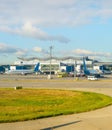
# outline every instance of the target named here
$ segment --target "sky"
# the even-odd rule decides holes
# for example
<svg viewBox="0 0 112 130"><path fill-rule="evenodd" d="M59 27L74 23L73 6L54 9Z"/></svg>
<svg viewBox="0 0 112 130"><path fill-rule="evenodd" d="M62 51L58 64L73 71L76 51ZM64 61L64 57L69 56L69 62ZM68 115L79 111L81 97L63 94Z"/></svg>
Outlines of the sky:
<svg viewBox="0 0 112 130"><path fill-rule="evenodd" d="M50 47L51 46L53 47L52 51L52 55L57 57L76 56L88 56L100 61L112 61L112 0L0 0L0 64L12 64L19 59L17 57L31 58L32 57L49 57Z"/></svg>

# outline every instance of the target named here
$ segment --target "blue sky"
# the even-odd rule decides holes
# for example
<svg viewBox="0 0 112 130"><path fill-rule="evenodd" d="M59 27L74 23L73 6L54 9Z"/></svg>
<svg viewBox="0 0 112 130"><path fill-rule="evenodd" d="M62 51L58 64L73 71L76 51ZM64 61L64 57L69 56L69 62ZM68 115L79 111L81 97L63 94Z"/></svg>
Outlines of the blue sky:
<svg viewBox="0 0 112 130"><path fill-rule="evenodd" d="M101 61L112 61L112 4L112 0L15 0L1 0L0 7L0 64L14 63L15 60L18 60L17 57L45 57L49 56L49 48L52 44L53 48L53 55L58 57L71 56L88 56L92 58L97 59Z"/></svg>

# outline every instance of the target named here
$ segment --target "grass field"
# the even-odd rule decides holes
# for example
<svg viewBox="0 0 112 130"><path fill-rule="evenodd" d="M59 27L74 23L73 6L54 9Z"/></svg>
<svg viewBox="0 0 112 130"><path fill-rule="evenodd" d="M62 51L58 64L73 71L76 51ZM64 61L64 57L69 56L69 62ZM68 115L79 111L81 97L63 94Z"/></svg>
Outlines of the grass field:
<svg viewBox="0 0 112 130"><path fill-rule="evenodd" d="M89 111L96 109L112 104L112 98L108 96L101 94L87 92L75 91L65 90L37 89L22 89L18 90L10 89L0 89L0 123L5 122L9 122L22 121L36 119L53 116L69 114L78 113L82 112Z"/></svg>

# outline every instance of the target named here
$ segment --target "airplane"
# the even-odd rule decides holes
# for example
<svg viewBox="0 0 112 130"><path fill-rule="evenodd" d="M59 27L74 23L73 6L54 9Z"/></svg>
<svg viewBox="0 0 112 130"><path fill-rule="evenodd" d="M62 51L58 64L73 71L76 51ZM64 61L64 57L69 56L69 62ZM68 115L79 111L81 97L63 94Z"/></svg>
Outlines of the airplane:
<svg viewBox="0 0 112 130"><path fill-rule="evenodd" d="M84 57L83 59L83 63L84 73L86 76L91 76L100 77L100 75L96 70L90 69L92 70L87 69Z"/></svg>
<svg viewBox="0 0 112 130"><path fill-rule="evenodd" d="M12 70L8 70L4 73L7 74L19 74L23 75L32 74L39 71L39 66L40 64L39 63L35 65L34 70L28 69L24 69Z"/></svg>

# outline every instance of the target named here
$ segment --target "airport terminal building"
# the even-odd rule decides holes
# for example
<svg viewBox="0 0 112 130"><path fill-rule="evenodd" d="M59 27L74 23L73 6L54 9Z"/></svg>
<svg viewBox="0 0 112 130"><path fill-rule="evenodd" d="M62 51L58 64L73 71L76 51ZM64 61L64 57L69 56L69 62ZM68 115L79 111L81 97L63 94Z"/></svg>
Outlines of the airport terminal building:
<svg viewBox="0 0 112 130"><path fill-rule="evenodd" d="M74 69L77 69L77 71L81 71L83 64L83 57L64 57L60 58L58 57L54 57L40 58L35 57L31 58L19 58L19 60L17 61L15 61L14 65L17 66L27 66L29 67L30 65L31 69L38 63L40 63L39 70L40 72L44 73L49 74L50 71L52 74L56 74L59 71L70 72L74 72ZM87 57L86 58L85 57L87 66L92 67L92 65L93 61Z"/></svg>

